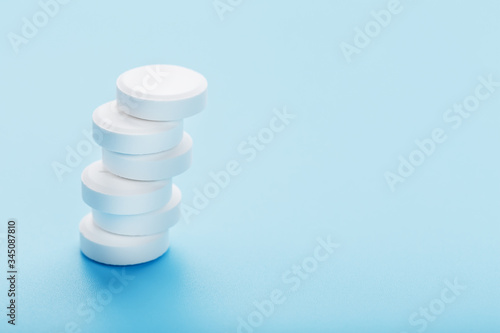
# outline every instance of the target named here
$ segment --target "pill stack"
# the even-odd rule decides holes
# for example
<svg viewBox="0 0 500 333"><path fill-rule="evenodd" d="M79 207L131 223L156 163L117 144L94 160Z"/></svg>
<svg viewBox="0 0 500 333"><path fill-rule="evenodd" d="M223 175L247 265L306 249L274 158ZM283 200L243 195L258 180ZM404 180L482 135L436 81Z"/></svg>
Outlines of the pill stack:
<svg viewBox="0 0 500 333"><path fill-rule="evenodd" d="M181 191L171 182L173 177L190 168L192 139L183 129L183 119L202 111L206 104L207 80L200 74L184 67L168 65L152 65L135 68L124 73L117 79L117 99L98 107L93 114L93 137L102 148L102 160L93 163L84 169L82 176L82 198L92 211L82 219L79 226L81 251L88 257L98 262L113 265L133 265L153 260L165 253L169 246L168 230L180 219Z"/></svg>

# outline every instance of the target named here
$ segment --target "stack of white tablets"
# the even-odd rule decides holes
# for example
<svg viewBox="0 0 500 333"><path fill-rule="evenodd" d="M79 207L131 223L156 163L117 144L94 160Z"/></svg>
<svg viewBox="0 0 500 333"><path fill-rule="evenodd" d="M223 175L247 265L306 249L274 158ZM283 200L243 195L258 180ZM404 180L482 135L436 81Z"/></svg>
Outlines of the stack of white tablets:
<svg viewBox="0 0 500 333"><path fill-rule="evenodd" d="M183 129L183 119L199 112L206 106L207 81L201 74L183 67L168 65L153 65L136 68L123 73L117 80L117 99L98 107L93 114L93 135L102 148L102 160L89 165L82 173L82 196L85 203L93 210L80 221L80 239L81 251L88 257L99 262L112 265L131 265L153 260L165 253L169 246L168 231L180 218L181 191L171 182L173 177L190 168L192 139Z"/></svg>

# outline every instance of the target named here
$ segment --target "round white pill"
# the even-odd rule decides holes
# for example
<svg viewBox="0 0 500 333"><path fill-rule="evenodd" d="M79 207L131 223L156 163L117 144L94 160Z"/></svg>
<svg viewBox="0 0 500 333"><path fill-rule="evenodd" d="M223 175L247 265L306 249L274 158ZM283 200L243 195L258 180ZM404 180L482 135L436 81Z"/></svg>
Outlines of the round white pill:
<svg viewBox="0 0 500 333"><path fill-rule="evenodd" d="M180 212L181 192L177 186L173 185L172 197L166 205L158 210L144 214L128 215L122 215L110 214L95 210L91 211L95 223L101 228L105 230L116 234L133 236L142 235L150 235L167 231L171 227L177 223L180 218Z"/></svg>
<svg viewBox="0 0 500 333"><path fill-rule="evenodd" d="M159 121L169 121L182 119L193 115L203 110L206 104L207 94L207 81L204 76L192 70L180 66L168 65L150 65L132 69L120 75L117 80L117 102L121 110L133 116L144 119Z"/></svg>
<svg viewBox="0 0 500 333"><path fill-rule="evenodd" d="M148 181L167 179L171 178L187 170L191 166L192 150L192 139L185 131L183 138L180 144L172 149L155 154L137 155L122 154L113 152L103 149L102 156L102 160L105 167L112 173L122 177L135 180Z"/></svg>
<svg viewBox="0 0 500 333"><path fill-rule="evenodd" d="M96 161L85 168L81 175L82 185L82 196L85 203L94 209L113 214L125 215L130 214L140 214L159 209L165 205L171 198L172 184L170 179L158 181L144 182L122 178L108 171L103 165L101 161Z"/></svg>
<svg viewBox="0 0 500 333"><path fill-rule="evenodd" d="M155 153L170 149L179 144L182 139L183 133L183 125L182 121L172 121L168 122L150 121L133 117L121 111L117 106L116 101L112 101L98 107L93 114L93 136L95 141L102 147L111 151L129 154L146 154Z"/></svg>
<svg viewBox="0 0 500 333"><path fill-rule="evenodd" d="M102 263L110 265L132 265L147 262L156 259L166 252L169 246L168 231L150 236L128 236L113 234L102 229L93 222L92 214L89 213L81 220L79 228L80 234L80 248L84 255L93 260Z"/></svg>

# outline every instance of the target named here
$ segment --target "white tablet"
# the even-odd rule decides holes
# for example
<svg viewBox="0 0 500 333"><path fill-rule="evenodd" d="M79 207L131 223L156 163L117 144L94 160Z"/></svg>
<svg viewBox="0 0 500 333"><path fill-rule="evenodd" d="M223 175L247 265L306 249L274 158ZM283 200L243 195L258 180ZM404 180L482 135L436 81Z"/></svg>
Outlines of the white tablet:
<svg viewBox="0 0 500 333"><path fill-rule="evenodd" d="M190 69L173 65L149 65L132 69L120 75L117 80L117 102L120 109L133 116L144 119L158 121L166 121L179 120L196 114L204 109L206 104L208 83L204 76Z"/></svg>
<svg viewBox="0 0 500 333"><path fill-rule="evenodd" d="M129 154L146 154L155 153L171 149L181 142L183 134L183 125L182 121L172 121L168 122L150 121L133 117L121 111L117 106L116 101L112 101L98 107L93 114L93 136L95 141L102 147L111 151Z"/></svg>
<svg viewBox="0 0 500 333"><path fill-rule="evenodd" d="M159 209L165 205L171 198L172 184L170 179L146 182L127 179L118 176L108 171L103 165L101 161L96 161L85 168L81 175L82 185L82 196L85 203L94 209L108 213L124 215L129 214L140 214Z"/></svg>
<svg viewBox="0 0 500 333"><path fill-rule="evenodd" d="M104 230L117 234L134 236L139 235L150 235L167 231L167 230L178 222L180 218L180 212L181 192L177 186L173 185L171 200L166 205L159 209L148 213L132 215L119 215L106 213L93 209L92 214L95 223Z"/></svg>
<svg viewBox="0 0 500 333"><path fill-rule="evenodd" d="M112 265L131 265L148 262L157 258L166 252L169 246L168 231L150 236L126 236L114 234L106 231L102 229L93 222L92 216L90 213L81 220L79 228L80 234L80 248L84 255L93 260L102 263Z"/></svg>
<svg viewBox="0 0 500 333"><path fill-rule="evenodd" d="M136 155L124 154L112 152L103 148L102 157L103 165L112 173L122 177L135 180L148 181L167 179L171 178L185 171L190 167L192 158L192 139L185 131L183 138L179 145L169 150L154 154Z"/></svg>

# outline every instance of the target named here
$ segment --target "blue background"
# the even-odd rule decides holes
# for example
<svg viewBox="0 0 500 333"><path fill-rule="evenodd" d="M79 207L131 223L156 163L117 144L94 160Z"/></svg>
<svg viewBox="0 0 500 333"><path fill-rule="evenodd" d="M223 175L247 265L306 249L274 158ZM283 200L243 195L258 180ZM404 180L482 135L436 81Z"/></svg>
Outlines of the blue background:
<svg viewBox="0 0 500 333"><path fill-rule="evenodd" d="M426 328L426 332L498 332L500 328L500 245L499 238L500 158L500 91L495 92L456 130L442 120L445 111L475 91L479 76L500 78L500 49L498 41L500 1L457 1L401 0L403 10L348 64L339 47L341 42L353 43L355 29L371 21L370 11L387 8L387 1L243 1L220 19L211 1L140 1L130 2L70 1L15 54L7 36L12 32L20 35L23 17L30 18L41 9L37 1L5 1L0 12L2 38L0 42L1 175L0 214L4 236L8 218L18 219L18 314L16 327L6 324L7 281L0 282L0 332L62 332L74 322L82 332L236 332L239 317L246 318L255 308L252 302L267 299L274 288L284 291L287 299L254 332L416 332L420 326L411 326L408 317L440 296L446 281L456 279L468 288ZM89 210L80 197L80 174L86 165L100 158L98 146L59 181L51 163L65 163L67 145L73 149L86 139L82 132L91 129L91 114L96 107L114 98L116 77L128 69L155 62L182 65L203 73L209 81L209 105L204 112L184 122L194 141L193 168L175 179L188 205L193 201L195 188L202 189L210 180L209 172L222 170L228 161L237 159L243 169L200 214L178 224L171 232L171 246L166 255L151 263L125 268L135 278L93 317L81 315L77 309L105 291L115 268L90 261L79 252L78 223ZM414 141L428 138L434 128L443 128L448 139L392 193L383 174L397 171L399 154L406 157L416 148ZM328 237L342 245L293 292L281 275L312 254L318 237ZM238 151L237 146L269 124L274 108L284 108L297 117L249 162ZM2 239L0 268L6 270L5 239Z"/></svg>

